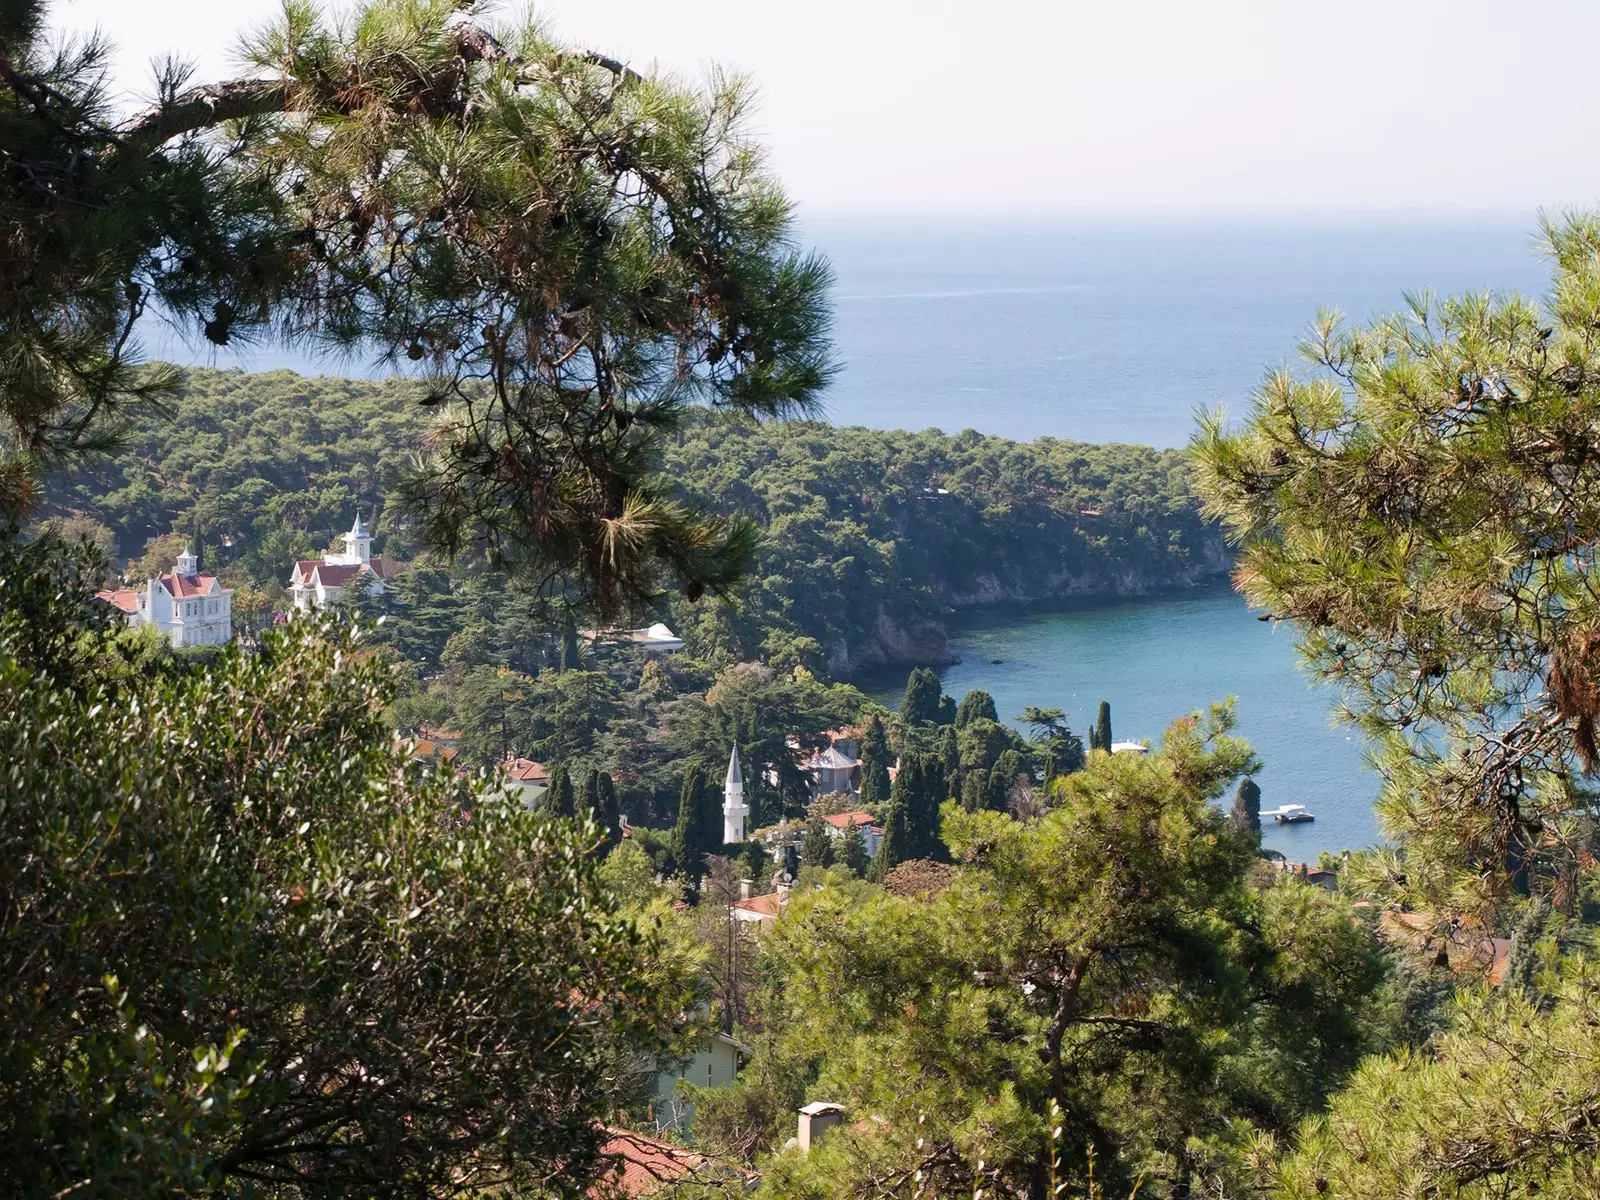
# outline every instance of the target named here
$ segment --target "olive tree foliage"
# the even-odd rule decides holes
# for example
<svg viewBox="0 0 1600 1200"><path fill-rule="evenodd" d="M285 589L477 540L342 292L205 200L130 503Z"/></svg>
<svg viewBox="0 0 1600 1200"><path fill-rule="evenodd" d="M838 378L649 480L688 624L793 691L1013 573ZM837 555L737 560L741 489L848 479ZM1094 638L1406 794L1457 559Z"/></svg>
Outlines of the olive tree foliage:
<svg viewBox="0 0 1600 1200"><path fill-rule="evenodd" d="M1593 566L1600 529L1600 425L1595 416L1600 380L1600 217L1576 213L1543 226L1554 279L1543 304L1515 296L1410 297L1405 311L1365 326L1346 327L1337 313L1322 313L1303 351L1315 366L1308 375L1283 371L1266 379L1243 426L1229 427L1220 412L1206 419L1193 448L1200 494L1240 548L1236 582L1252 602L1299 626L1301 652L1312 673L1344 687L1349 713L1370 738L1386 782L1377 808L1385 832L1406 841L1408 886L1466 910L1489 906L1509 885L1547 887L1570 898L1581 846L1582 778L1600 766L1600 597Z"/></svg>
<svg viewBox="0 0 1600 1200"><path fill-rule="evenodd" d="M704 88L639 75L608 58L559 46L531 19L496 29L478 21L478 6L435 0L369 0L336 23L305 0L289 0L280 18L244 43L258 76L191 87L169 72L155 108L113 127L99 110L68 116L84 129L95 162L128 160L158 178L193 158L198 198L171 222L207 231L242 207L245 249L218 253L211 291L186 282L211 270L206 255L177 254L173 292L179 311L209 309L205 333L220 344L262 328L293 341L364 355L417 376L417 398L437 419L399 488L428 543L445 553L480 552L529 590L556 590L614 617L654 595L664 574L693 598L736 581L759 540L748 519L710 517L683 503L656 471L661 440L695 401L767 418L809 411L830 374L825 262L794 248L791 208L744 129L750 91L740 79L716 75ZM138 272L180 248L160 224L123 231L120 202L112 196L104 218L140 248L126 260L85 255L58 266L63 294L77 278L109 279L85 337L128 369L134 359L120 332L137 318ZM8 407L58 418L70 397L41 385L30 409L7 384ZM97 58L62 68L86 91L99 89ZM12 70L7 103L26 111L32 85ZM26 277L8 287L26 299L34 288Z"/></svg>
<svg viewBox="0 0 1600 1200"><path fill-rule="evenodd" d="M49 536L0 552L0 928L0 1174L19 1195L123 1196L215 1191L236 1195L584 1195L608 1119L641 1054L669 1052L694 979L648 934L618 915L594 876L595 825L530 814L497 788L429 770L396 749L384 716L392 687L381 658L363 655L350 627L301 622L266 634L258 653L230 645L203 667L150 656L143 638L96 618L87 596L99 568Z"/></svg>

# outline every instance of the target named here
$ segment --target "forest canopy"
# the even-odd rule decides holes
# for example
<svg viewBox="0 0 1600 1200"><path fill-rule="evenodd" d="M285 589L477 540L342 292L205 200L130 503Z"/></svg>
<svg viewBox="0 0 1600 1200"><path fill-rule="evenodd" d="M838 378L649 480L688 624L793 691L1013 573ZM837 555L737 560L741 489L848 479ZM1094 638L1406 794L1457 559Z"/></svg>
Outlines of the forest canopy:
<svg viewBox="0 0 1600 1200"><path fill-rule="evenodd" d="M668 594L657 605L694 644L734 659L778 657L847 675L865 662L942 660L944 622L952 607L991 601L1065 598L1190 585L1213 578L1227 567L1216 532L1195 510L1180 452L1045 439L1025 444L969 432L891 432L800 422L753 422L705 413L685 415L682 433L663 447L663 475L676 481L678 498L714 513L748 518L765 532L752 569L732 606L690 603ZM45 513L86 516L111 530L125 559L137 560L147 539L176 530L230 581L277 592L295 558L327 549L359 509L380 551L403 560L423 551L427 542L395 497L395 485L428 425L424 389L416 383L195 369L173 402L171 417L144 416L127 430L125 450L59 474L49 483Z"/></svg>

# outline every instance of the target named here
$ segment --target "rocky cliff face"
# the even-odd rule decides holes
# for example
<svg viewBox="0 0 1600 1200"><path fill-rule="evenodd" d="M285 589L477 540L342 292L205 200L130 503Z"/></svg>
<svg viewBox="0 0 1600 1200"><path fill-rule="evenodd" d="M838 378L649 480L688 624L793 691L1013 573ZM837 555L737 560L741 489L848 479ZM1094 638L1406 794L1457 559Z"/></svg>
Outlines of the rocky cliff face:
<svg viewBox="0 0 1600 1200"><path fill-rule="evenodd" d="M1225 577L1232 565L1231 555L1221 537L1208 541L1203 552L1180 569L1160 572L1132 568L1087 572L1057 571L1032 580L1005 579L998 573L982 573L961 588L934 588L935 599L948 612L1004 604L1046 603L1050 601L1136 598L1209 585ZM944 666L953 662L946 622L932 618L913 621L896 620L880 608L869 638L850 644L841 639L828 647L828 670L836 679L847 679L864 670L883 667Z"/></svg>

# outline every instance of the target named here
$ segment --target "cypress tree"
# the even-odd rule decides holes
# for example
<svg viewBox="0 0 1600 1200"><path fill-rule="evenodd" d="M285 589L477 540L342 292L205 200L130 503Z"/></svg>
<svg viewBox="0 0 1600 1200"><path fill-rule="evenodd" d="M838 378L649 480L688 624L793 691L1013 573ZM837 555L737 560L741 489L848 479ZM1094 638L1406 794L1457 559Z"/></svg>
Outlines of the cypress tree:
<svg viewBox="0 0 1600 1200"><path fill-rule="evenodd" d="M674 848L680 871L697 886L705 870L704 857L720 848L720 829L717 825L718 816L711 804L705 771L696 765L686 773L680 796L680 807L674 835Z"/></svg>
<svg viewBox="0 0 1600 1200"><path fill-rule="evenodd" d="M1110 752L1112 744L1111 709L1108 701L1102 700L1099 707L1095 724L1091 733L1091 748Z"/></svg>
<svg viewBox="0 0 1600 1200"><path fill-rule="evenodd" d="M574 788L567 769L563 766L558 766L552 775L549 787L544 799L543 810L550 815L560 817L574 817L576 810Z"/></svg>
<svg viewBox="0 0 1600 1200"><path fill-rule="evenodd" d="M598 772L597 777L598 798L595 808L596 821L601 825L605 835L605 843L607 849L620 843L622 835L620 805L614 781L608 772Z"/></svg>
<svg viewBox="0 0 1600 1200"><path fill-rule="evenodd" d="M938 722L941 714L942 686L936 673L929 668L919 667L912 671L907 684L899 715L903 724L909 728Z"/></svg>
<svg viewBox="0 0 1600 1200"><path fill-rule="evenodd" d="M859 800L864 805L880 805L890 800L891 783L888 771L890 756L885 730L881 720L876 714L869 719L863 738L861 759L862 775Z"/></svg>
<svg viewBox="0 0 1600 1200"><path fill-rule="evenodd" d="M979 811L985 807L989 774L980 768L967 772L963 784L961 799L963 808L970 812Z"/></svg>
<svg viewBox="0 0 1600 1200"><path fill-rule="evenodd" d="M560 670L565 671L581 669L581 655L579 641L574 617L570 610L566 613L560 657Z"/></svg>
<svg viewBox="0 0 1600 1200"><path fill-rule="evenodd" d="M1237 833L1250 833L1259 834L1261 829L1260 816L1261 791L1250 777L1245 777L1239 783L1229 818L1230 828Z"/></svg>
<svg viewBox="0 0 1600 1200"><path fill-rule="evenodd" d="M973 720L979 718L985 718L991 721L999 721L994 698L986 691L974 689L966 693L959 705L954 724L956 728L963 728Z"/></svg>
<svg viewBox="0 0 1600 1200"><path fill-rule="evenodd" d="M998 812L1008 811L1011 791L1018 777L1025 768L1024 760L1015 750L1007 750L1001 754L989 776L985 797L985 807Z"/></svg>
<svg viewBox="0 0 1600 1200"><path fill-rule="evenodd" d="M906 806L901 798L891 799L884 825L884 836L877 855L873 862L869 877L876 882L881 882L887 872L899 863L910 857L907 852L910 835L907 820Z"/></svg>
<svg viewBox="0 0 1600 1200"><path fill-rule="evenodd" d="M947 855L939 834L939 810L942 800L937 783L938 771L934 761L922 756L914 755L903 760L895 782L895 792L901 796L905 812L907 835L905 858L941 859Z"/></svg>
<svg viewBox="0 0 1600 1200"><path fill-rule="evenodd" d="M959 746L955 726L946 726L940 747L938 765L942 775L941 798L959 798L961 794L961 763Z"/></svg>

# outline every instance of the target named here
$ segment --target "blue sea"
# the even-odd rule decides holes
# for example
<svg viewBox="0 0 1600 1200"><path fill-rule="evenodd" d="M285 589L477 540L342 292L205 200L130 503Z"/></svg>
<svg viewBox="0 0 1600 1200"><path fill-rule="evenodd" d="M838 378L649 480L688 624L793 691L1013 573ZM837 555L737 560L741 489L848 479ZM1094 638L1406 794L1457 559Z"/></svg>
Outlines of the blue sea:
<svg viewBox="0 0 1600 1200"><path fill-rule="evenodd" d="M826 400L827 416L839 425L979 431L1027 441L1040 436L1178 447L1190 440L1196 411L1220 404L1241 416L1264 373L1297 362L1296 348L1320 306L1339 307L1356 320L1399 309L1408 290L1542 293L1548 273L1536 243L1537 213L1494 219L1419 214L1382 219L1082 219L1066 220L809 218L804 238L831 257L836 273L834 332L841 371ZM960 662L945 672L946 690L988 689L1008 718L1026 704L1063 707L1081 732L1102 698L1111 701L1117 738L1156 740L1171 718L1229 695L1237 696L1241 731L1261 754L1263 804L1306 803L1318 817L1314 824L1267 830L1266 843L1297 860L1379 839L1370 804L1378 785L1350 731L1331 724L1331 693L1311 688L1297 667L1290 630L1257 622L1239 598L1224 589L1075 611L991 613L953 633ZM152 328L147 348L162 358L213 365L361 374L361 363L316 364L269 348L215 357ZM884 698L896 698L904 680L885 680Z"/></svg>

